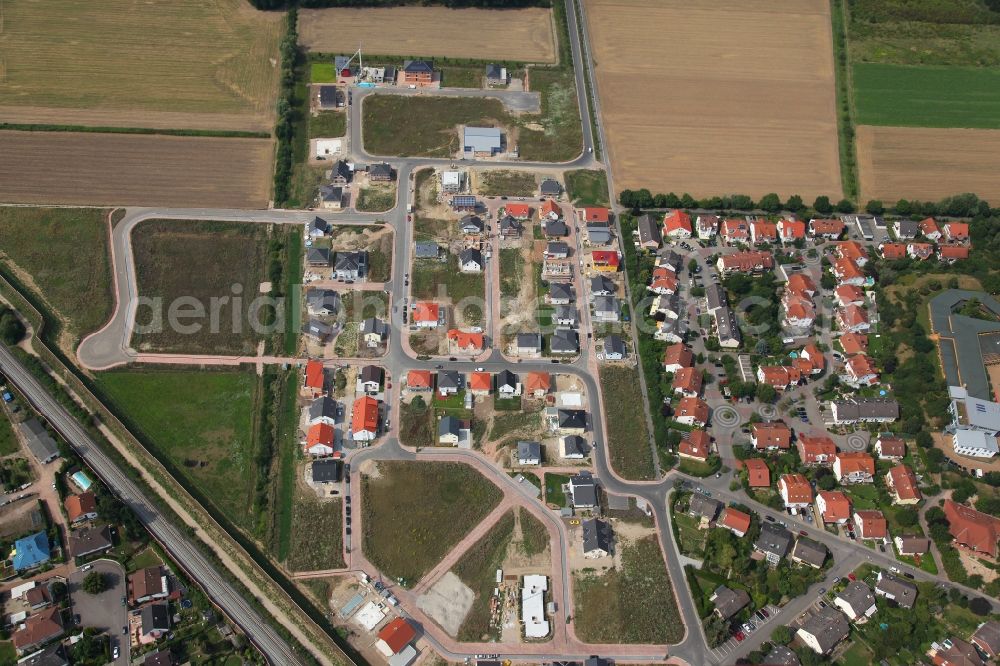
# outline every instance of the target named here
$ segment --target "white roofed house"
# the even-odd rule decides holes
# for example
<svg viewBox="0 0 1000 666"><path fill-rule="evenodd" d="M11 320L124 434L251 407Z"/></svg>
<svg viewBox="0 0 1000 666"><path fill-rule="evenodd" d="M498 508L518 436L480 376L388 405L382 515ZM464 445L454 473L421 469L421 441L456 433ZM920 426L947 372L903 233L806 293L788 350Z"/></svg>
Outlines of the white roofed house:
<svg viewBox="0 0 1000 666"><path fill-rule="evenodd" d="M502 134L500 129L494 128L465 126L463 133L463 150L467 153L471 153L476 156L492 156L501 152L502 148Z"/></svg>
<svg viewBox="0 0 1000 666"><path fill-rule="evenodd" d="M526 575L523 579L523 584L521 592L521 613L525 636L530 639L545 638L550 632L550 626L546 618L545 607L545 593L547 589L547 577L542 575Z"/></svg>
<svg viewBox="0 0 1000 666"><path fill-rule="evenodd" d="M483 255L478 249L466 249L461 251L459 258L459 267L461 272L466 273L482 273L484 266Z"/></svg>

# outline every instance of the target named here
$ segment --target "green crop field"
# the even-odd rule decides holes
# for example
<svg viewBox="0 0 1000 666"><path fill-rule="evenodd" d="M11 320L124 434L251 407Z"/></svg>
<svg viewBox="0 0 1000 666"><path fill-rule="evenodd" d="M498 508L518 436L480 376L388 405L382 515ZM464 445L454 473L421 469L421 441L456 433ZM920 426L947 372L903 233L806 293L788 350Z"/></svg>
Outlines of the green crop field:
<svg viewBox="0 0 1000 666"><path fill-rule="evenodd" d="M362 476L363 547L366 557L383 573L393 579L402 579L405 586L412 586L447 554L466 534L498 505L502 495L500 489L469 466L457 463L380 461L376 476L366 475Z"/></svg>
<svg viewBox="0 0 1000 666"><path fill-rule="evenodd" d="M1000 70L979 68L943 67L914 67L885 64L863 63L853 66L853 81L858 124L873 125L950 128L976 128L993 129L1000 128Z"/></svg>
<svg viewBox="0 0 1000 666"><path fill-rule="evenodd" d="M14 269L20 280L51 306L56 316L64 319L68 331L75 340L103 325L110 315L113 303L106 217L109 211L98 209L12 207L0 207L0 260ZM65 261L53 261L53 257L63 257Z"/></svg>
<svg viewBox="0 0 1000 666"><path fill-rule="evenodd" d="M278 84L278 45L284 28L283 13L255 11L245 0L175 0L168 2L48 0L44 2L6 1L0 7L2 58L0 65L0 113L8 122L271 131Z"/></svg>
<svg viewBox="0 0 1000 666"><path fill-rule="evenodd" d="M258 381L252 371L154 370L141 371L114 370L98 374L97 381L109 396L116 411L134 425L161 457L166 459L228 517L235 524L246 527L255 520L248 511L255 480L253 428L255 395Z"/></svg>

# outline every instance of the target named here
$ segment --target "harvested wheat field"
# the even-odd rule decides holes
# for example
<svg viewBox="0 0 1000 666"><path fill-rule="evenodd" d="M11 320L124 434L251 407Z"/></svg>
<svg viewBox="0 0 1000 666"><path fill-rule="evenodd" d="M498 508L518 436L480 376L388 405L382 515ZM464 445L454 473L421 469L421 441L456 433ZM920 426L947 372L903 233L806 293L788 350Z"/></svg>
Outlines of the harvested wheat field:
<svg viewBox="0 0 1000 666"><path fill-rule="evenodd" d="M284 28L283 13L255 11L246 0L103 0L94 3L77 0L9 0L0 4L0 122L269 131L273 124L273 112L278 86L278 46Z"/></svg>
<svg viewBox="0 0 1000 666"><path fill-rule="evenodd" d="M273 150L271 140L87 133L67 133L2 131L0 137L0 202L87 205L146 205L153 206L262 208L268 205Z"/></svg>
<svg viewBox="0 0 1000 666"><path fill-rule="evenodd" d="M830 13L828 3L811 0L706 0L695 3L684 0L585 0L585 5L610 160L618 189L648 188L655 192L688 192L697 197L739 193L756 197L769 192L841 198Z"/></svg>
<svg viewBox="0 0 1000 666"><path fill-rule="evenodd" d="M893 201L903 198L931 201L961 193L971 192L989 201L1000 202L1000 130L916 128L903 127L858 126L856 135L861 194L863 200L874 199Z"/></svg>
<svg viewBox="0 0 1000 666"><path fill-rule="evenodd" d="M555 62L555 40L550 10L539 8L510 10L452 9L441 7L395 7L391 8L341 8L307 9L299 11L300 44L314 52L351 53L361 46L363 53L421 57L444 57L505 60L548 63Z"/></svg>

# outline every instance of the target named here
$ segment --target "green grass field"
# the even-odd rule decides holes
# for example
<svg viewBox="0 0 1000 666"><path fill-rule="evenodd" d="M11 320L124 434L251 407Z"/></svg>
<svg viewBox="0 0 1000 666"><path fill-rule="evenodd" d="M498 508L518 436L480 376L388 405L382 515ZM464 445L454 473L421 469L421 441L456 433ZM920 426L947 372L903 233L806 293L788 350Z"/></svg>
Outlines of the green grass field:
<svg viewBox="0 0 1000 666"><path fill-rule="evenodd" d="M411 286L413 297L417 299L433 299L438 297L439 289L443 289L443 295L456 303L466 298L484 299L485 279L483 274L465 274L458 271L458 256L450 253L447 262L424 259L414 261Z"/></svg>
<svg viewBox="0 0 1000 666"><path fill-rule="evenodd" d="M287 561L288 568L292 571L311 571L345 567L343 555L343 514L341 500L321 502L315 497L302 494L296 497L293 512L291 545Z"/></svg>
<svg viewBox="0 0 1000 666"><path fill-rule="evenodd" d="M475 593L475 599L459 630L457 638L461 641L468 642L497 639L499 631L490 628L490 600L496 584L496 570L501 567L513 534L515 519L513 511L508 511L493 526L482 539L465 552L453 568L453 572Z"/></svg>
<svg viewBox="0 0 1000 666"><path fill-rule="evenodd" d="M18 657L12 641L0 641L0 664L13 664L17 662Z"/></svg>
<svg viewBox="0 0 1000 666"><path fill-rule="evenodd" d="M525 555L530 557L544 552L550 543L550 536L544 524L526 509L520 508L519 513L519 519L522 537L519 544L520 548ZM524 475L527 479L536 478L531 475Z"/></svg>
<svg viewBox="0 0 1000 666"><path fill-rule="evenodd" d="M403 579L405 586L412 586L448 553L455 544L498 505L502 495L500 489L469 466L457 463L382 461L378 463L378 477L362 476L363 547L366 557L382 572L392 579Z"/></svg>
<svg viewBox="0 0 1000 666"><path fill-rule="evenodd" d="M612 466L618 474L629 480L649 480L655 477L655 466L643 404L644 400L640 391L638 371L633 368L608 366L600 368L600 380L606 412L617 417L608 421L609 455Z"/></svg>
<svg viewBox="0 0 1000 666"><path fill-rule="evenodd" d="M9 267L12 263L29 276L28 284L33 286L36 294L47 301L57 316L64 319L67 330L75 340L103 325L110 315L113 303L106 220L108 211L99 209L0 207L0 259ZM65 261L54 261L53 257L62 257Z"/></svg>
<svg viewBox="0 0 1000 666"><path fill-rule="evenodd" d="M537 188L535 177L533 173L509 170L492 170L479 173L479 193L484 196L517 196L522 197L534 196Z"/></svg>
<svg viewBox="0 0 1000 666"><path fill-rule="evenodd" d="M441 85L445 87L460 88L481 88L484 82L484 73L482 67L476 66L446 65L437 64L436 68L441 72Z"/></svg>
<svg viewBox="0 0 1000 666"><path fill-rule="evenodd" d="M565 176L567 195L575 205L584 205L609 206L608 189L606 174L603 170L592 170L580 169L566 172Z"/></svg>
<svg viewBox="0 0 1000 666"><path fill-rule="evenodd" d="M584 574L578 577L574 586L576 634L582 641L595 643L648 643L653 644L676 643L683 637L684 629L674 597L661 550L654 535L622 546L622 567L603 574Z"/></svg>
<svg viewBox="0 0 1000 666"><path fill-rule="evenodd" d="M346 133L346 112L340 111L323 111L314 115L310 115L308 121L308 134L310 139L319 138L334 138L343 137Z"/></svg>
<svg viewBox="0 0 1000 666"><path fill-rule="evenodd" d="M132 235L139 296L161 299L162 327L157 331L136 330L131 343L141 351L253 354L265 333L253 330L257 322L266 322L262 313L254 319L252 303L260 294L260 283L268 281L269 225L258 224L204 221L151 220L136 227ZM198 325L198 329L189 332L179 326L170 326L168 314L172 304L181 303L182 298L201 304L204 314L201 318L182 320L183 324ZM137 325L149 325L155 321L153 308L139 306L136 318ZM214 332L210 317L213 298L220 303ZM234 311L237 304L241 308L234 325ZM232 298L235 293L241 295L239 302Z"/></svg>
<svg viewBox="0 0 1000 666"><path fill-rule="evenodd" d="M310 64L310 83L336 83L334 63L330 62L314 62Z"/></svg>
<svg viewBox="0 0 1000 666"><path fill-rule="evenodd" d="M544 475L545 491L545 499L546 503L555 505L561 507L565 506L567 499L562 487L569 482L570 478L568 475L553 473L547 473Z"/></svg>
<svg viewBox="0 0 1000 666"><path fill-rule="evenodd" d="M862 63L853 66L853 80L858 124L897 126L979 128L993 129L1000 128L1000 70L980 68L938 67L914 67L883 64Z"/></svg>
<svg viewBox="0 0 1000 666"><path fill-rule="evenodd" d="M253 441L254 397L258 381L252 372L230 371L178 370L150 371L113 370L99 374L96 380L109 396L115 409L135 425L150 444L229 518L235 525L246 526L255 520L247 511L255 482L254 445Z"/></svg>
<svg viewBox="0 0 1000 666"><path fill-rule="evenodd" d="M365 188L361 188L356 202L355 207L358 211L373 212L385 212L391 209L395 205L396 195L395 187L389 186L373 186Z"/></svg>

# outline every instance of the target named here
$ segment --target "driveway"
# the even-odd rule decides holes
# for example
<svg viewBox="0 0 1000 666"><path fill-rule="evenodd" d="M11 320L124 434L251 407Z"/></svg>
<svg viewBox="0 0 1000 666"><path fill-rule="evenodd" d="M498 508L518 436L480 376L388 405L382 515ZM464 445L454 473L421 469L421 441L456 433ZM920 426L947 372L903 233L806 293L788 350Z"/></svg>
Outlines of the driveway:
<svg viewBox="0 0 1000 666"><path fill-rule="evenodd" d="M129 643L122 634L121 628L127 625L127 607L122 604L122 598L126 596L126 584L125 571L121 565L111 560L97 560L88 565L93 567L85 572L81 567L68 576L68 586L72 601L72 613L80 615L80 626L97 628L109 632L112 647L119 646L120 650L119 660L112 662L124 666L129 663ZM99 595L90 595L82 590L82 582L86 576L95 571L102 573L110 587Z"/></svg>

